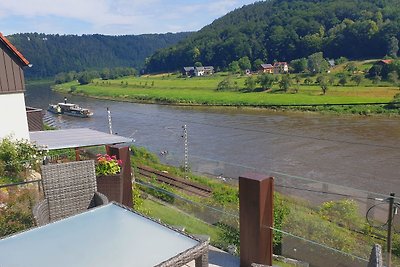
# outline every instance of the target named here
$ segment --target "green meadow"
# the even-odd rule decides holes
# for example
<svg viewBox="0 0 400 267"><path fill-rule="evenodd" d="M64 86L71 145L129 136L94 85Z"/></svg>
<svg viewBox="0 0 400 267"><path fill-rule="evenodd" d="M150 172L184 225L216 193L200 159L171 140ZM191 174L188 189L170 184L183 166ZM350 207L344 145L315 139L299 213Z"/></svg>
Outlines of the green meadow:
<svg viewBox="0 0 400 267"><path fill-rule="evenodd" d="M182 78L177 74L148 75L139 77L132 76L114 80L108 80L94 79L89 85L79 85L76 81L54 86L57 91L99 98L111 99L123 101L183 105L205 105L228 106L244 106L265 108L272 107L313 110L317 111L326 110L341 112L361 113L362 107L352 107L353 111L348 108L337 107L335 108L317 105L323 105L389 103L393 100L394 96L400 92L398 87L384 82L374 84L366 79L358 86L349 81L346 85L340 86L336 84L329 86L325 96L320 87L315 82L315 77L308 77L314 82L310 85L305 85L306 76L301 78L298 86L293 81L290 88L285 92L279 88L278 82L274 83L271 89L266 91L258 90L248 92L245 87L246 75L241 75L230 76L231 81L238 88L234 90L217 91L218 84L228 77L228 73L219 73L213 76L205 77ZM371 113L385 113L384 107L372 107L368 105L367 110ZM296 107L285 107L287 105L310 106L306 108ZM387 112L399 112L395 109ZM318 107L309 107L314 105Z"/></svg>

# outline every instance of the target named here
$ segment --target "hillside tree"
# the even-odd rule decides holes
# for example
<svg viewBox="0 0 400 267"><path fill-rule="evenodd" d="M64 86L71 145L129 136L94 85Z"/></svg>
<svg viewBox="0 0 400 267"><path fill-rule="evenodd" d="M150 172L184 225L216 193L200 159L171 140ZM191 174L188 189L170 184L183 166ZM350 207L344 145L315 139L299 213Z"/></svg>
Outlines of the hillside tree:
<svg viewBox="0 0 400 267"><path fill-rule="evenodd" d="M302 73L307 71L308 69L308 62L306 58L299 58L301 59L296 59L291 61L290 63L290 67L292 68L294 73Z"/></svg>
<svg viewBox="0 0 400 267"><path fill-rule="evenodd" d="M308 57L308 68L310 71L311 72L316 73L320 73L325 72L329 69L329 65L327 61L324 59L323 54L322 52L318 52L313 54Z"/></svg>
<svg viewBox="0 0 400 267"><path fill-rule="evenodd" d="M344 74L339 80L338 82L341 86L345 86L346 85L348 81L347 82L347 78Z"/></svg>
<svg viewBox="0 0 400 267"><path fill-rule="evenodd" d="M289 74L285 74L287 75L282 75L280 81L279 80L279 85L280 89L285 90L283 91L287 92L291 85L292 84L291 81Z"/></svg>
<svg viewBox="0 0 400 267"><path fill-rule="evenodd" d="M228 70L232 73L240 73L240 69L239 62L237 61L232 61L229 65Z"/></svg>
<svg viewBox="0 0 400 267"><path fill-rule="evenodd" d="M248 76L250 77L247 77L244 84L247 90L248 89L250 91L254 91L257 85L257 81L256 80L253 76Z"/></svg>
<svg viewBox="0 0 400 267"><path fill-rule="evenodd" d="M233 81L231 76L229 76L225 78L220 82L219 83L216 90L219 91L235 90L239 90L238 85L236 81Z"/></svg>
<svg viewBox="0 0 400 267"><path fill-rule="evenodd" d="M323 93L323 95L325 95L328 89L328 84L327 77L323 75L317 77L316 81L319 85Z"/></svg>
<svg viewBox="0 0 400 267"><path fill-rule="evenodd" d="M259 59L256 59L253 63L253 70L255 70L255 71L259 69L260 69L262 63L263 64L264 64L263 60Z"/></svg>
<svg viewBox="0 0 400 267"><path fill-rule="evenodd" d="M300 87L301 79L299 75L295 75L294 78L294 80L296 84L295 93L298 93Z"/></svg>
<svg viewBox="0 0 400 267"><path fill-rule="evenodd" d="M395 71L393 71L389 73L388 76L388 81L396 85L398 84L399 80L399 76L397 72Z"/></svg>
<svg viewBox="0 0 400 267"><path fill-rule="evenodd" d="M388 42L388 53L387 51L388 56L392 57L393 58L397 58L398 50L399 52L399 42L397 38L393 36L393 37L390 38Z"/></svg>
<svg viewBox="0 0 400 267"><path fill-rule="evenodd" d="M270 89L272 87L273 83L275 80L274 76L271 74L263 73L263 74L258 76L258 81L264 91L265 90Z"/></svg>
<svg viewBox="0 0 400 267"><path fill-rule="evenodd" d="M245 71L247 69L251 69L251 63L249 57L245 56L245 57L240 58L238 61L239 66L242 71Z"/></svg>
<svg viewBox="0 0 400 267"><path fill-rule="evenodd" d="M356 85L359 86L363 79L362 75L353 75L351 78L352 81L355 82Z"/></svg>

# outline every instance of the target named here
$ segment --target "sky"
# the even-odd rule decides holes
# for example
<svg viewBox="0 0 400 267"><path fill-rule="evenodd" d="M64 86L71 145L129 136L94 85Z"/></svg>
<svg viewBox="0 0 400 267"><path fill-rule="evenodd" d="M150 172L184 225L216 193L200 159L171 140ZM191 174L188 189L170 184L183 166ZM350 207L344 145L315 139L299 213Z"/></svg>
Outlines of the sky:
<svg viewBox="0 0 400 267"><path fill-rule="evenodd" d="M0 0L0 31L5 35L34 32L52 34L92 34L121 35L191 31L196 31L211 23L216 19L235 9L254 2L254 0L136 0Z"/></svg>

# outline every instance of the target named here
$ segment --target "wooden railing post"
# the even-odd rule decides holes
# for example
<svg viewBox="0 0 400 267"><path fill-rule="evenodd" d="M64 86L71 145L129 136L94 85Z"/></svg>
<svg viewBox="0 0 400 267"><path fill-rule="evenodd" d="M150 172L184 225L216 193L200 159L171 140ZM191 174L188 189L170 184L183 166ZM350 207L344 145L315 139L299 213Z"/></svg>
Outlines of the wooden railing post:
<svg viewBox="0 0 400 267"><path fill-rule="evenodd" d="M251 173L239 177L239 190L240 212L240 267L251 267L251 264L254 263L272 266L272 242L273 212L273 193L274 189L273 178L262 175Z"/></svg>
<svg viewBox="0 0 400 267"><path fill-rule="evenodd" d="M123 193L122 200L122 204L129 207L133 207L132 190L132 173L130 157L130 150L129 146L123 145L107 145L106 148L107 153L111 156L115 155L117 159L122 159L122 176L123 181L122 188L123 186L122 195Z"/></svg>

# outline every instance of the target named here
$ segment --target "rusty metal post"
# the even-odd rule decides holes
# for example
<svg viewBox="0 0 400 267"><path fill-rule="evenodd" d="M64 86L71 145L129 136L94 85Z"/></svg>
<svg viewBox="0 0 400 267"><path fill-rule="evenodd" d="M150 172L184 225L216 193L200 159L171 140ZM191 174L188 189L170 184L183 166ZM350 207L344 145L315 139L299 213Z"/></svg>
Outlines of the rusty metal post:
<svg viewBox="0 0 400 267"><path fill-rule="evenodd" d="M273 253L272 246L273 230L271 229L273 226L273 197L274 187L273 178L258 174L251 173L239 177L239 190L240 212L240 267L251 267L251 264L254 263L272 266L272 257Z"/></svg>
<svg viewBox="0 0 400 267"><path fill-rule="evenodd" d="M387 261L386 263L388 267L391 267L392 265L391 254L392 256L392 226L394 211L393 207L394 205L394 201L395 193L390 193L389 202L389 208L388 221L387 240Z"/></svg>
<svg viewBox="0 0 400 267"><path fill-rule="evenodd" d="M122 168L121 166L122 173L121 173L123 181L122 188L123 186L122 195L123 193L122 200L122 204L129 207L133 207L132 190L132 174L130 156L130 150L129 146L123 145L107 145L106 148L107 153L111 156L115 155L117 159L122 159Z"/></svg>
<svg viewBox="0 0 400 267"><path fill-rule="evenodd" d="M80 151L78 146L76 149L75 147L75 157L76 161L80 161Z"/></svg>

